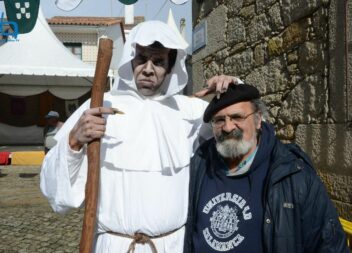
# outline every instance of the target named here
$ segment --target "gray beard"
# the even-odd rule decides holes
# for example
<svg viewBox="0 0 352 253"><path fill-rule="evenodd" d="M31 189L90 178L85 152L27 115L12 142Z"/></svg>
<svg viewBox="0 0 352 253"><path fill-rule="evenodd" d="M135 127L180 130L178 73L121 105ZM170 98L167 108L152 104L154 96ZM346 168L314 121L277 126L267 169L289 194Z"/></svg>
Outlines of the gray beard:
<svg viewBox="0 0 352 253"><path fill-rule="evenodd" d="M256 136L249 141L247 141L243 140L243 134L241 130L235 130L229 134L232 137L224 139L224 136L222 135L216 138L217 142L216 144L216 148L219 153L222 157L227 158L233 159L241 157L248 153L251 148L255 145L255 140Z"/></svg>

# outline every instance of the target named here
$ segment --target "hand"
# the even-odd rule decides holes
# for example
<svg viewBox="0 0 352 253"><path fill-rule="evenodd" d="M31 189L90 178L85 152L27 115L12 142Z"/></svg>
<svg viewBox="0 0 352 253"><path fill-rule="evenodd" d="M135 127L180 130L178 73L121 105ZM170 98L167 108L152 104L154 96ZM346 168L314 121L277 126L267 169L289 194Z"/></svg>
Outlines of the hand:
<svg viewBox="0 0 352 253"><path fill-rule="evenodd" d="M69 135L69 144L72 149L77 151L81 149L83 145L92 141L100 138L104 135L106 127L106 119L102 117L102 114L112 114L116 113L116 109L103 107L96 107L98 108L93 108L85 110L71 131Z"/></svg>
<svg viewBox="0 0 352 253"><path fill-rule="evenodd" d="M201 90L194 94L194 96L199 97L203 97L207 95L212 93L216 93L217 98L219 98L221 93L223 93L227 91L229 85L232 84L237 84L244 83L238 78L233 76L221 75L217 75L207 80L207 87Z"/></svg>

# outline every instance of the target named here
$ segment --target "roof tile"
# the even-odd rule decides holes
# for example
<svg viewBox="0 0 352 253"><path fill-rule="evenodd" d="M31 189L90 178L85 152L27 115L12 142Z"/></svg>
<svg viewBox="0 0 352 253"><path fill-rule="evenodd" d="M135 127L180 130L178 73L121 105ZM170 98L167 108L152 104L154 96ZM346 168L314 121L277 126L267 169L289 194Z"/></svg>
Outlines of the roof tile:
<svg viewBox="0 0 352 253"><path fill-rule="evenodd" d="M81 16L83 17L74 16L70 17L66 16L55 16L47 20L50 26L51 25L73 25L94 26L110 26L121 23L121 21L124 25L124 18L118 17L91 17L85 16L87 17ZM144 21L144 17L138 16L136 17L135 18L135 24L137 24Z"/></svg>

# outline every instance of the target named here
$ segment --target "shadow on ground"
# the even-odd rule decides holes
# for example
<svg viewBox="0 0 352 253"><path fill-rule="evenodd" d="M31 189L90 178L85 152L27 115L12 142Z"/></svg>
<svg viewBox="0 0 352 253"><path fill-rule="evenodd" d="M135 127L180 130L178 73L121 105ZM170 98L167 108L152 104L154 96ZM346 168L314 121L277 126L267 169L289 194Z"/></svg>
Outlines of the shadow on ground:
<svg viewBox="0 0 352 253"><path fill-rule="evenodd" d="M53 212L48 204L47 200L42 195L39 188L39 179L40 167L32 166L6 166L1 168L0 182L0 253L35 253L39 252L54 253L78 252L83 214L83 210L74 210L65 215L60 215Z"/></svg>

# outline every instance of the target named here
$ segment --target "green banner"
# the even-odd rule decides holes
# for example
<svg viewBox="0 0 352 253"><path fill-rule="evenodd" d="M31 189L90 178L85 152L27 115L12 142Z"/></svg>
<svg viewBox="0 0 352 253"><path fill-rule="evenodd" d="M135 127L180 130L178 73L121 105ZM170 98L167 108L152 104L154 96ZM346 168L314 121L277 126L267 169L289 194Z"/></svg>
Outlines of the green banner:
<svg viewBox="0 0 352 253"><path fill-rule="evenodd" d="M18 27L18 32L21 34L25 33L29 33L34 27L37 19L40 0L4 0L5 4L6 13L8 21L17 23Z"/></svg>
<svg viewBox="0 0 352 253"><path fill-rule="evenodd" d="M130 5L135 3L139 0L119 0L120 2L126 5Z"/></svg>

